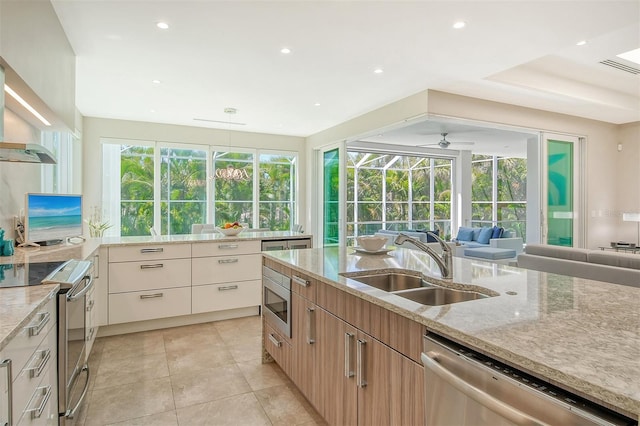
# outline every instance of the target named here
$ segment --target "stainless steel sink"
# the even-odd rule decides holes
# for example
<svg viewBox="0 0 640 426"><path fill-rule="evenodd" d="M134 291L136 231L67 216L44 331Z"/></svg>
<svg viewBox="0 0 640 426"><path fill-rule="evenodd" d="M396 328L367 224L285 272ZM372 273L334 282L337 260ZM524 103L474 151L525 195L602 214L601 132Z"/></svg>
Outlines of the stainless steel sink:
<svg viewBox="0 0 640 426"><path fill-rule="evenodd" d="M429 284L424 281L421 276L398 273L387 273L383 274L377 274L358 276L346 276L351 279L388 292L392 292L418 288Z"/></svg>
<svg viewBox="0 0 640 426"><path fill-rule="evenodd" d="M403 297L424 305L436 306L486 298L490 296L475 292L458 290L441 287L431 286L433 287L422 288L398 292L395 292L396 295Z"/></svg>

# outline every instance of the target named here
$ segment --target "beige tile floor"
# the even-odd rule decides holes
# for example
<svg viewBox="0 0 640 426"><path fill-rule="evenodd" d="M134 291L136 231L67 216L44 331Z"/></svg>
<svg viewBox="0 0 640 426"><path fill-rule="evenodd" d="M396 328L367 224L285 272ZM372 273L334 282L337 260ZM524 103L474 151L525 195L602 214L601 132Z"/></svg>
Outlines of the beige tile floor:
<svg viewBox="0 0 640 426"><path fill-rule="evenodd" d="M261 364L261 320L258 316L102 338L96 339L89 363L92 373L86 400L77 417L76 425L151 425L155 426L230 425L324 425L325 423L275 363Z"/></svg>

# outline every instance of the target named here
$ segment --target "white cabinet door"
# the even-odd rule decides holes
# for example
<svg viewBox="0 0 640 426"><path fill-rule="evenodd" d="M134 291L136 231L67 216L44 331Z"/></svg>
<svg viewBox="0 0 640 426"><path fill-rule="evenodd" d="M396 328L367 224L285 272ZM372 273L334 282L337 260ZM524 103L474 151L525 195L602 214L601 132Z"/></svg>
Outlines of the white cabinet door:
<svg viewBox="0 0 640 426"><path fill-rule="evenodd" d="M112 247L109 248L109 262L126 262L135 261L158 260L166 259L191 258L191 244L160 244L158 245L143 245Z"/></svg>
<svg viewBox="0 0 640 426"><path fill-rule="evenodd" d="M236 282L230 283L206 285L193 287L192 292L192 310L193 314L200 313L255 306L261 305L261 294L262 284L261 280L255 280L253 281Z"/></svg>
<svg viewBox="0 0 640 426"><path fill-rule="evenodd" d="M188 286L191 282L191 259L172 259L170 260L153 260L141 262L133 262L109 263L109 294L135 291Z"/></svg>
<svg viewBox="0 0 640 426"><path fill-rule="evenodd" d="M259 240L253 241L227 241L221 240L216 242L196 243L192 244L192 255L195 259L196 257L219 256L225 256L249 254L260 253L261 249L261 243Z"/></svg>
<svg viewBox="0 0 640 426"><path fill-rule="evenodd" d="M259 253L249 255L238 255L196 258L192 259L192 283L194 286L199 285L254 280L261 279L261 261L262 257Z"/></svg>
<svg viewBox="0 0 640 426"><path fill-rule="evenodd" d="M174 288L114 294L109 294L109 320L110 324L122 323L155 319L183 315L187 315L191 313L191 287L184 287L180 288Z"/></svg>

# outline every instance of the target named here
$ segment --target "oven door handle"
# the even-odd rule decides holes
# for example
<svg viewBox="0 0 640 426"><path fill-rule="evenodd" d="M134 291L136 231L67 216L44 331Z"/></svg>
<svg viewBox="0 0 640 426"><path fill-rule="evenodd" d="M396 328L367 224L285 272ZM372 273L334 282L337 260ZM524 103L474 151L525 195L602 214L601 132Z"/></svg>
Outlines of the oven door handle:
<svg viewBox="0 0 640 426"><path fill-rule="evenodd" d="M82 290L75 294L68 294L72 292L67 293L67 301L70 302L75 301L81 298L93 287L94 281L93 276L91 275L87 275L83 277L83 280L89 279L89 282Z"/></svg>
<svg viewBox="0 0 640 426"><path fill-rule="evenodd" d="M76 412L79 408L83 401L86 395L88 388L89 384L90 374L89 366L86 364L81 368L81 372L86 371L86 381L83 388L82 392L75 406L71 409L66 412L65 415L66 418L73 419ZM72 391L76 383L75 382L70 386ZM76 381L80 374L77 374L75 379ZM69 392L70 395L73 392Z"/></svg>

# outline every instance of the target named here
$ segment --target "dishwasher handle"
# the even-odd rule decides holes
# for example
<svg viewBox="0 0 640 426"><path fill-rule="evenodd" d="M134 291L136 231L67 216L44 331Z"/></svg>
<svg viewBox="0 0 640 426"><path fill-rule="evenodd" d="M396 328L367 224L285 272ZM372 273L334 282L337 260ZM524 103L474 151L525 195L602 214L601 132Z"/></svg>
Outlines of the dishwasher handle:
<svg viewBox="0 0 640 426"><path fill-rule="evenodd" d="M445 381L467 396L473 399L487 408L502 416L517 425L547 425L519 410L497 399L480 389L463 380L440 364L437 352L430 351L421 355L422 364L441 379Z"/></svg>

